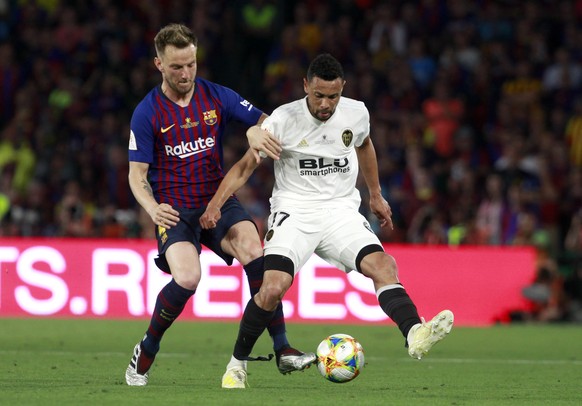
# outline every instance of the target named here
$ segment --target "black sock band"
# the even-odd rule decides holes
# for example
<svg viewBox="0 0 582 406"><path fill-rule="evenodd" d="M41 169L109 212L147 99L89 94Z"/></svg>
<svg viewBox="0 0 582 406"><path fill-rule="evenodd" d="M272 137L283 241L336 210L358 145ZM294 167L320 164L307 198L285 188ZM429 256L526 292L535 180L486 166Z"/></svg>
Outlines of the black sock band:
<svg viewBox="0 0 582 406"><path fill-rule="evenodd" d="M397 287L381 292L378 298L379 303L384 312L397 324L404 337L406 338L411 327L421 322L416 307L404 288Z"/></svg>
<svg viewBox="0 0 582 406"><path fill-rule="evenodd" d="M251 297L253 297L259 290L263 280L264 270L264 257L262 256L246 264L244 268L248 280ZM271 336L283 335L282 339L285 338L286 328L283 310L282 303L279 303L274 316L267 328L270 335Z"/></svg>
<svg viewBox="0 0 582 406"><path fill-rule="evenodd" d="M275 312L267 311L260 308L255 302L253 298L251 298L246 307L239 328L239 333L234 348L233 354L235 358L242 360L247 358L251 352L256 342L267 326L273 317Z"/></svg>

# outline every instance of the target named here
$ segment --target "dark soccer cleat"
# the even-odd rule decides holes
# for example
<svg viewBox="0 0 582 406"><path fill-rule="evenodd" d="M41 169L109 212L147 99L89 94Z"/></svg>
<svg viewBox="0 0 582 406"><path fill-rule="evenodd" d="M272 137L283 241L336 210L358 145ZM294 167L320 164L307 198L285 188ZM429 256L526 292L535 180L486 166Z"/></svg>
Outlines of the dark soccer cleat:
<svg viewBox="0 0 582 406"><path fill-rule="evenodd" d="M276 352L276 361L280 374L288 374L294 371L302 371L310 367L314 363L316 362L316 353L305 353L290 347L286 347L281 350Z"/></svg>
<svg viewBox="0 0 582 406"><path fill-rule="evenodd" d="M133 355L127 368L125 374L127 385L132 386L146 386L148 382L148 372L154 360L155 356L147 356L141 347L141 343L135 344Z"/></svg>

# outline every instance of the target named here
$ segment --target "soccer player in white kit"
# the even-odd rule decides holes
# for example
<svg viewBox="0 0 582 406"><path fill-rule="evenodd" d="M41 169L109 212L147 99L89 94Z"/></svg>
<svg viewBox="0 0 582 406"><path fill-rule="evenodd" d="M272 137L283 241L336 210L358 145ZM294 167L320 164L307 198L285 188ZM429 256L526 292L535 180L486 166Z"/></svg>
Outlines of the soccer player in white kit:
<svg viewBox="0 0 582 406"><path fill-rule="evenodd" d="M311 62L304 82L305 98L280 106L263 122L262 127L278 140L282 149L279 159L274 161L275 183L270 202L272 208L264 241L265 271L263 283L258 293L248 302L243 315L233 353L222 381L222 388L246 388L246 361L256 359L249 356L255 343L270 321L278 304L292 284L294 276L314 253L344 272L357 271L372 279L381 308L398 326L405 338L410 356L419 359L450 332L453 324L453 314L448 310L442 311L428 323L419 317L416 307L398 279L397 266L393 257L387 254L365 217L358 212L361 200L356 184L360 169L369 191L371 210L378 218L382 227L392 227L391 209L381 193L376 155L370 136L369 112L362 102L341 96L345 81L341 64L330 54L321 54ZM251 149L228 172L200 220L202 228L213 228L220 217L220 206L245 183L260 162L257 152Z"/></svg>

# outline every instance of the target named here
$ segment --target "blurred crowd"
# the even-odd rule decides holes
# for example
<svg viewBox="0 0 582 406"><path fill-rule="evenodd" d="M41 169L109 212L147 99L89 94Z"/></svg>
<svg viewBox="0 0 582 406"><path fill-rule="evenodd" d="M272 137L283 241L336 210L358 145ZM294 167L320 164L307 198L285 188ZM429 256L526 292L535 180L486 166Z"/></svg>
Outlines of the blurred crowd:
<svg viewBox="0 0 582 406"><path fill-rule="evenodd" d="M162 79L153 64L153 37L160 27L172 21L190 25L199 38L198 75L230 87L268 113L281 104L303 96L302 78L310 59L320 52L330 52L344 64L347 80L344 95L364 101L371 112L371 134L377 151L382 189L392 208L395 230L381 230L368 210L365 192L362 208L383 241L391 243L462 245L527 245L535 247L539 260L536 280L522 292L532 302L532 311L522 317L544 320L582 320L582 0L388 0L236 0L0 0L0 236L152 238L153 224L133 199L127 180L127 150L130 116L137 102ZM272 182L271 169L266 163L237 194L264 230ZM247 147L244 128L232 126L225 147L226 167L239 158Z"/></svg>

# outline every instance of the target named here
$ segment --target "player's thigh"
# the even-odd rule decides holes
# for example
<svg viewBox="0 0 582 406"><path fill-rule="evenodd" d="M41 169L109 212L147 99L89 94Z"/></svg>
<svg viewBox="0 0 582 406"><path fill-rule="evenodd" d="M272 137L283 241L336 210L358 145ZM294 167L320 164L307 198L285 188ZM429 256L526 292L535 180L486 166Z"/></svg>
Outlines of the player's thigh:
<svg viewBox="0 0 582 406"><path fill-rule="evenodd" d="M264 253L265 257L269 255L276 255L288 258L293 262L294 270L295 275L310 257L319 243L321 236L321 225L319 224L320 216L301 213L301 214L288 211L280 211L271 213L268 221L269 227L264 240Z"/></svg>
<svg viewBox="0 0 582 406"><path fill-rule="evenodd" d="M332 210L329 217L326 219L327 223L324 235L321 242L316 251L321 258L333 264L342 270L347 272L358 269L359 262L368 250L376 250L381 249L382 245L379 239L373 231L365 217L355 210Z"/></svg>
<svg viewBox="0 0 582 406"><path fill-rule="evenodd" d="M244 220L236 223L231 226L225 236L221 241L221 247L224 252L236 258L241 264L246 264L263 255L263 250L256 226L253 222Z"/></svg>
<svg viewBox="0 0 582 406"><path fill-rule="evenodd" d="M174 243L167 248L165 252L165 257L170 267L172 276L179 285L187 289L195 290L200 280L201 272L200 260L197 248L192 243L184 241Z"/></svg>
<svg viewBox="0 0 582 406"><path fill-rule="evenodd" d="M252 218L240 203L239 201L231 197L225 203L221 209L221 218L214 229L202 231L201 241L206 247L210 249L222 258L230 265L234 256L241 264L245 265L262 255L262 248L260 238L255 224Z"/></svg>

